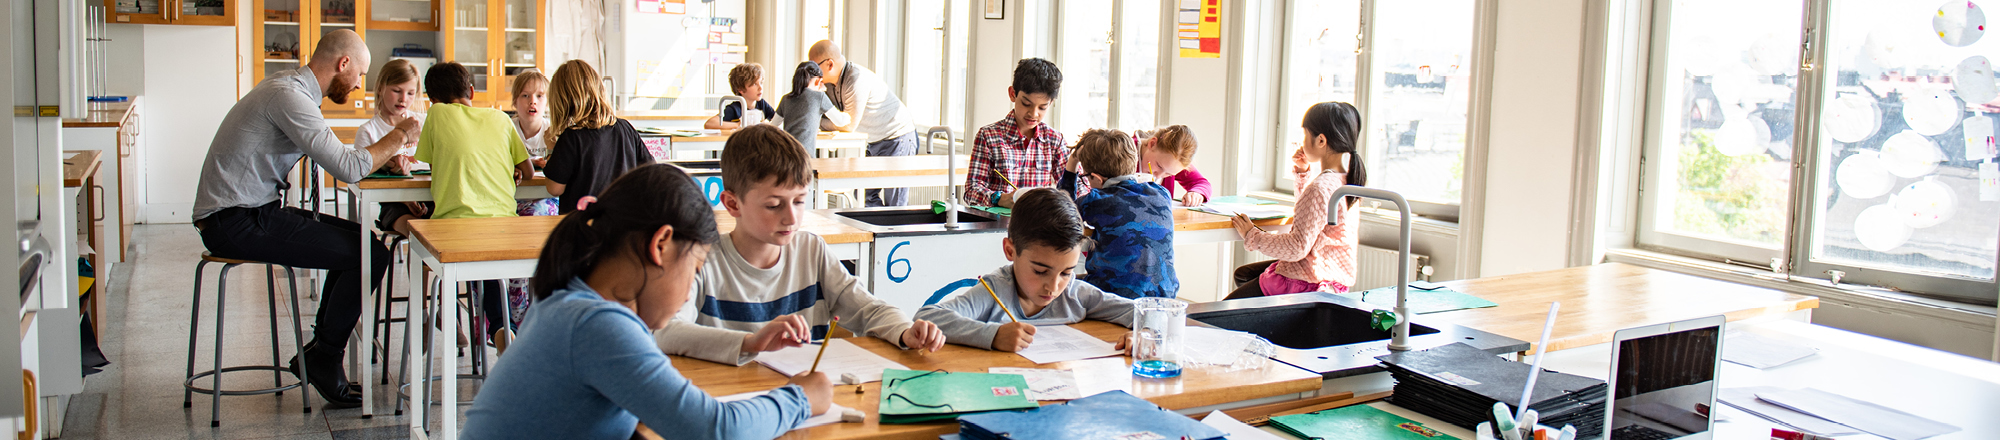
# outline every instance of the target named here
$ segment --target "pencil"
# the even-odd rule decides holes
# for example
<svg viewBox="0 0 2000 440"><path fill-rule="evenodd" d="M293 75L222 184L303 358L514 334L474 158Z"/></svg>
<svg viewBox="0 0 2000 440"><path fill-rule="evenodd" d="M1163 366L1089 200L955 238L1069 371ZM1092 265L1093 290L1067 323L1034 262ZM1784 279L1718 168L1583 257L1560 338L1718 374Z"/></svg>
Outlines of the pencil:
<svg viewBox="0 0 2000 440"><path fill-rule="evenodd" d="M1009 178L1002 172L997 168L993 170L994 174L999 177L1007 184L1009 188L1013 188L1018 189L1019 187Z"/></svg>
<svg viewBox="0 0 2000 440"><path fill-rule="evenodd" d="M1017 317L1012 314L1010 309L1007 308L1003 301L1001 301L997 294L983 278L983 276L977 278L982 286L986 289L996 302L1000 306L1010 319L1012 321L1018 323L1019 321Z"/></svg>
<svg viewBox="0 0 2000 440"><path fill-rule="evenodd" d="M814 362L808 372L810 374L816 372L817 366L819 364L832 340L831 336L832 332L838 328L838 317L834 317L830 323L828 331L828 337L822 339L822 346L815 358Z"/></svg>

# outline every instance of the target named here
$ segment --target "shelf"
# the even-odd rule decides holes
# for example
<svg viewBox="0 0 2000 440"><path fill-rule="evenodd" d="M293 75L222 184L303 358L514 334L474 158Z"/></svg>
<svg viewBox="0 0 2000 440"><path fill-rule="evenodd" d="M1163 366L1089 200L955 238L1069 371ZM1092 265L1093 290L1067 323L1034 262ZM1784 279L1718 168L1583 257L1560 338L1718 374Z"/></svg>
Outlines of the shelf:
<svg viewBox="0 0 2000 440"><path fill-rule="evenodd" d="M506 28L505 30L506 32L529 33L533 33L538 31L532 28Z"/></svg>
<svg viewBox="0 0 2000 440"><path fill-rule="evenodd" d="M265 59L264 61L268 63L283 63L296 64L300 61L296 59Z"/></svg>
<svg viewBox="0 0 2000 440"><path fill-rule="evenodd" d="M357 26L353 23L321 23L321 26L328 27L354 27Z"/></svg>
<svg viewBox="0 0 2000 440"><path fill-rule="evenodd" d="M528 68L536 67L536 65L532 63L504 63L503 67L513 68L511 67L530 67Z"/></svg>
<svg viewBox="0 0 2000 440"><path fill-rule="evenodd" d="M487 67L488 63L480 62L476 63L470 62L462 62L458 64L468 67Z"/></svg>
<svg viewBox="0 0 2000 440"><path fill-rule="evenodd" d="M300 24L298 22L286 21L267 21L263 23L266 25L293 26L297 26Z"/></svg>
<svg viewBox="0 0 2000 440"><path fill-rule="evenodd" d="M368 23L368 30L373 31L379 30L396 31L406 31L433 32L437 31L437 27L434 23L426 22L410 22L392 21L370 20Z"/></svg>
<svg viewBox="0 0 2000 440"><path fill-rule="evenodd" d="M456 31L469 32L486 32L488 28L482 27L456 27L452 29Z"/></svg>

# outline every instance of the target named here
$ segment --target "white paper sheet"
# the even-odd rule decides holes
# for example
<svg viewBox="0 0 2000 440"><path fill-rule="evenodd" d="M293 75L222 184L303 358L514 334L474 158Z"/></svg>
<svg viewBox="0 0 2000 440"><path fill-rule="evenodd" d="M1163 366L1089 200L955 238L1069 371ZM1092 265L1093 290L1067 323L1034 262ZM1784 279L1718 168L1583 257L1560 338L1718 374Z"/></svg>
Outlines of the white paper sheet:
<svg viewBox="0 0 2000 440"><path fill-rule="evenodd" d="M1724 347L1723 360L1759 369L1766 369L1790 363L1817 353L1818 348L1785 342L1751 333L1735 333L1729 335Z"/></svg>
<svg viewBox="0 0 2000 440"><path fill-rule="evenodd" d="M1115 349L1113 344L1098 339L1066 325L1038 326L1034 339L1030 346L1016 353L1037 364L1122 355L1121 351Z"/></svg>
<svg viewBox="0 0 2000 440"><path fill-rule="evenodd" d="M1082 398L1081 390L1078 386L1076 377L1073 371L1066 369L1042 369L999 367L990 367L988 372L995 374L1020 374L1026 379L1029 389L1027 394L1029 399L1038 401L1053 400L1072 400Z"/></svg>
<svg viewBox="0 0 2000 440"><path fill-rule="evenodd" d="M1210 412L1200 422L1223 432L1229 440L1283 440L1282 438L1246 424L1218 410Z"/></svg>
<svg viewBox="0 0 2000 440"><path fill-rule="evenodd" d="M1186 326L1182 334L1181 355L1188 361L1199 364L1224 365L1234 363L1253 340L1254 336L1249 333L1201 327Z"/></svg>
<svg viewBox="0 0 2000 440"><path fill-rule="evenodd" d="M820 415L810 417L792 430L800 430L820 426L841 423L841 414L848 408L836 403L830 403L828 411ZM769 392L750 392L735 395L716 397L717 401L728 402L746 400L767 394Z"/></svg>
<svg viewBox="0 0 2000 440"><path fill-rule="evenodd" d="M844 372L854 374L864 383L881 381L883 369L909 369L903 365L882 357L841 339L834 339L819 364L818 371L837 381ZM810 369L819 353L820 344L811 344L760 354L755 361L785 376L795 376Z"/></svg>
<svg viewBox="0 0 2000 440"><path fill-rule="evenodd" d="M1133 375L1125 357L1101 358L1070 362L1065 365L1073 372L1076 377L1081 396L1087 397L1110 391L1119 391L1132 392Z"/></svg>
<svg viewBox="0 0 2000 440"><path fill-rule="evenodd" d="M1193 209L1214 214L1233 216L1240 213L1254 219L1280 218L1289 217L1293 214L1294 207L1282 205L1261 205L1241 203L1211 202Z"/></svg>
<svg viewBox="0 0 2000 440"><path fill-rule="evenodd" d="M1840 395L1814 388L1806 388L1795 390L1757 393L1758 399L1777 405L1830 420L1862 431L1896 440L1917 440L1960 431L1958 427L1869 402Z"/></svg>
<svg viewBox="0 0 2000 440"><path fill-rule="evenodd" d="M1811 415L1802 413L1756 399L1756 395L1760 393L1785 391L1787 389L1776 387L1744 387L1721 389L1718 398L1723 404L1733 407L1760 418L1811 434L1823 436L1831 436L1855 434L1857 430Z"/></svg>

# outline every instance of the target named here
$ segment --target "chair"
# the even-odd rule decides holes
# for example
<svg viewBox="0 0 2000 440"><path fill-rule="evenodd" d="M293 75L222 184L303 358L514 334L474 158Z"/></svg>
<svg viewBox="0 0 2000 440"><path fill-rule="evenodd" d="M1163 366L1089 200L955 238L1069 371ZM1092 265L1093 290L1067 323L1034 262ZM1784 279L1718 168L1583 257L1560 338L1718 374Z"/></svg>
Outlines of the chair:
<svg viewBox="0 0 2000 440"><path fill-rule="evenodd" d="M280 365L280 349L278 345L277 304L280 299L276 290L275 269L281 267L285 270L291 296L284 299L291 305L292 326L295 353L302 353L305 342L301 328L296 283L293 268L275 263L217 257L205 251L197 267L194 291L194 303L191 309L190 330L183 408L192 408L192 393L212 394L212 414L211 427L219 427L220 396L281 394L287 390L303 388L307 382L306 362L298 362L299 372ZM222 367L226 315L225 311L228 279L231 270L245 264L265 266L267 271L267 286L269 295L272 365L259 365ZM214 361L210 370L199 372L194 371L200 324L202 285L206 266L211 263L222 264L216 283ZM274 387L254 390L222 390L221 385L221 374L242 371L272 371ZM304 412L311 413L310 392L299 392ZM201 388L194 383L203 378L210 378L210 388ZM293 374L295 381L289 384L283 383L283 374Z"/></svg>

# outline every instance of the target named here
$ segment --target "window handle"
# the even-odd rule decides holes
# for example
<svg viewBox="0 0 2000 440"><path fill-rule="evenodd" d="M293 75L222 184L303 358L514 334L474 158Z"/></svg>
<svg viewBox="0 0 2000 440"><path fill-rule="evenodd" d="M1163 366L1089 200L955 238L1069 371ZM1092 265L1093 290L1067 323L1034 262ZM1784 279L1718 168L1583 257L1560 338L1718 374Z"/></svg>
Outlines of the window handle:
<svg viewBox="0 0 2000 440"><path fill-rule="evenodd" d="M1824 273L1829 276L1829 279L1832 284L1837 285L1841 284L1843 279L1846 275L1845 271L1837 270L1828 270Z"/></svg>

